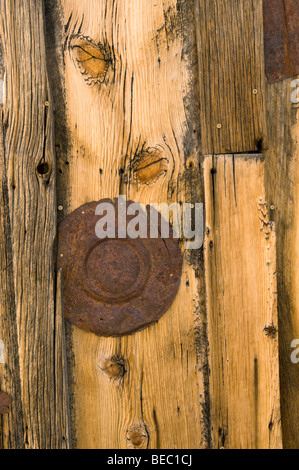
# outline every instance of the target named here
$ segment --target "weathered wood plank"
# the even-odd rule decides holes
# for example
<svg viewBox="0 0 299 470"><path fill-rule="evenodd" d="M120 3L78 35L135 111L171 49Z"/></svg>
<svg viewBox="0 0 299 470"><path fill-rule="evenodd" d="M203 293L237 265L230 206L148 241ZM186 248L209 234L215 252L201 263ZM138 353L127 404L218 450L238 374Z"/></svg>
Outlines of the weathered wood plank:
<svg viewBox="0 0 299 470"><path fill-rule="evenodd" d="M54 356L55 358L55 381L56 407L55 411L56 419L56 427L61 431L55 435L56 437L55 449L71 449L71 428L69 406L69 393L68 386L67 363L67 356L65 338L65 330L63 309L62 286L62 276L61 271L58 271L57 277L56 296L55 330Z"/></svg>
<svg viewBox="0 0 299 470"><path fill-rule="evenodd" d="M0 318L0 337L3 344L3 356L0 362L0 390L5 391L10 396L11 400L10 413L0 417L0 449L24 448L22 407L21 396L20 376L16 314L14 290L13 267L11 233L11 223L9 213L8 189L5 158L3 140L3 130L2 126L3 116L3 112L1 108L0 154L0 224L1 228L0 237Z"/></svg>
<svg viewBox="0 0 299 470"><path fill-rule="evenodd" d="M267 148L267 128L265 110L265 85L263 49L263 29L262 0L199 0L195 0L198 44L201 112L202 140L202 150L203 154L237 153L259 151L263 148Z"/></svg>
<svg viewBox="0 0 299 470"><path fill-rule="evenodd" d="M66 100L66 116L58 109L56 117L58 127L66 124L67 136L57 135L56 145L59 150L58 167L58 204L62 210L61 218L84 203L124 194L139 202L202 202L203 192L199 167L198 99L196 89L197 78L195 34L192 28L193 18L189 2L143 0L136 2L93 0L66 0L62 2L63 18L60 32L51 30L48 35L57 42L57 49L52 51L57 59L64 44L65 73L59 80L66 85L57 96L57 105L62 102L64 91ZM207 357L205 346L205 310L204 306L202 250L185 256L181 286L174 304L158 323L132 336L118 339L97 337L73 327L68 329L68 349L70 357L72 410L72 421L76 447L82 448L195 448L208 446L209 435L206 403ZM87 54L92 51L99 57L103 54L106 66L98 59L84 64L81 49ZM60 17L49 5L49 17Z"/></svg>
<svg viewBox="0 0 299 470"><path fill-rule="evenodd" d="M247 155L207 156L204 162L206 213L206 230L205 253L207 297L208 333L210 353L210 389L212 444L213 448L280 448L282 444L281 437L278 355L275 228L269 218L269 208L265 198L264 179L264 156L251 154Z"/></svg>
<svg viewBox="0 0 299 470"><path fill-rule="evenodd" d="M282 422L284 447L297 449L299 445L298 425L299 415L299 366L291 362L292 341L299 338L299 269L298 261L299 233L298 215L299 207L299 146L298 142L299 128L299 103L296 103L296 84L293 78L268 86L269 140L270 144L266 162L266 181L267 199L274 206L271 215L277 226L277 251L278 295L279 333Z"/></svg>
<svg viewBox="0 0 299 470"><path fill-rule="evenodd" d="M56 420L58 399L56 395L64 392L57 389L59 376L63 373L61 363L55 362L54 353L58 354L58 342L55 349L55 318L53 250L56 231L55 187L56 177L51 96L48 83L45 44L43 2L30 0L19 2L12 0L1 0L0 32L4 53L4 62L6 74L6 99L3 109L3 125L5 132L1 171L3 192L2 197L2 215L5 229L4 236L7 264L2 267L7 270L7 280L3 295L7 304L1 315L2 331L7 332L11 325L11 338L7 343L7 362L3 374L12 394L12 414L4 428L4 445L8 447L44 448L65 447L63 440L64 432ZM13 276L13 281L8 276Z"/></svg>

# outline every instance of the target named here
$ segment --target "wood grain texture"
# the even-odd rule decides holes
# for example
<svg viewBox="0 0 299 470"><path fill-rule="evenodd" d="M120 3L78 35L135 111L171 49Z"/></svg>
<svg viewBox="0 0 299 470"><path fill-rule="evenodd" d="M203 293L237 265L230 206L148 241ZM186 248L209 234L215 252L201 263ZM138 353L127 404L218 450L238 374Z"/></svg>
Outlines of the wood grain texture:
<svg viewBox="0 0 299 470"><path fill-rule="evenodd" d="M84 203L122 194L138 202L203 202L203 191L199 166L199 100L197 94L197 55L192 13L189 2L141 0L137 2L94 0L63 0L61 12L55 12L55 5L48 4L48 18L60 19L61 29L49 27L48 36L54 62L61 62L61 51L64 46L65 71L59 81L61 94L57 93L57 127L64 126L67 132L56 136L56 147L58 151L58 203L62 218ZM207 356L205 342L205 318L202 250L185 254L181 286L173 305L158 323L134 335L117 339L98 337L68 326L68 345L74 445L80 448L196 448L208 446L209 436L207 400ZM66 113L59 107L65 96ZM91 59L84 55L92 53Z"/></svg>
<svg viewBox="0 0 299 470"><path fill-rule="evenodd" d="M57 338L61 332L55 332L54 276L53 249L56 232L55 190L56 172L54 149L52 104L48 81L45 46L43 2L30 0L19 2L12 0L1 0L0 32L4 53L4 62L6 74L6 100L3 107L2 124L4 132L3 153L1 157L1 214L4 230L2 237L1 274L5 281L1 288L1 302L4 307L1 311L1 332L6 343L7 362L1 371L1 378L12 399L12 412L4 423L2 442L4 447L37 449L42 448L64 447L63 430L56 419L59 402L57 395L64 391L58 390L59 378L63 375L62 364L55 360L54 354L59 354L59 345Z"/></svg>
<svg viewBox="0 0 299 470"><path fill-rule="evenodd" d="M62 274L59 270L57 276L56 295L55 330L54 348L55 368L55 384L56 406L55 410L56 418L56 428L60 430L60 432L55 434L56 442L53 447L56 449L71 449L71 428L69 406L68 373L67 375L67 355L65 337L65 329L63 309L62 282Z"/></svg>
<svg viewBox="0 0 299 470"><path fill-rule="evenodd" d="M24 448L23 431L23 422L21 393L20 372L18 350L18 345L15 298L14 293L13 260L12 256L11 225L9 210L8 188L3 140L3 110L1 109L0 152L0 222L1 226L0 245L0 307L1 311L0 320L0 337L3 342L4 352L4 361L0 365L0 390L5 391L12 399L9 415L0 417L0 449Z"/></svg>
<svg viewBox="0 0 299 470"><path fill-rule="evenodd" d="M281 394L282 423L284 447L297 449L299 445L298 427L299 413L299 366L291 362L292 341L299 338L299 255L298 251L299 243L299 226L298 222L299 200L299 105L291 102L291 97L295 90L293 78L268 86L269 139L270 144L266 162L266 179L267 199L273 206L272 217L275 221L277 228L277 260L278 282L278 297L280 360Z"/></svg>
<svg viewBox="0 0 299 470"><path fill-rule="evenodd" d="M206 212L205 262L206 270L208 333L210 353L210 388L212 448L281 448L282 442L281 433L278 352L278 334L275 235L275 227L269 217L269 208L265 198L264 179L264 156L250 155L207 156L204 163Z"/></svg>
<svg viewBox="0 0 299 470"><path fill-rule="evenodd" d="M265 83L263 49L263 29L262 0L195 0L196 12L197 36L199 57L202 140L202 154L239 153L259 151L267 146L267 127L265 103Z"/></svg>

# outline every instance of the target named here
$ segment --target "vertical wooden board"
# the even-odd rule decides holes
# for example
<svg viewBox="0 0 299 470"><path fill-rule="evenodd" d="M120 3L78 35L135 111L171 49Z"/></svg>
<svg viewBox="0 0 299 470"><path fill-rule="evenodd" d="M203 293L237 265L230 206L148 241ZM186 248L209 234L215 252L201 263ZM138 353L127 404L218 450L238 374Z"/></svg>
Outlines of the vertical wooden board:
<svg viewBox="0 0 299 470"><path fill-rule="evenodd" d="M1 158L1 181L3 192L1 199L1 217L5 228L1 243L7 258L0 266L7 270L5 282L1 287L1 303L3 308L3 300L7 303L1 311L1 333L6 341L6 362L1 371L1 381L11 393L12 403L12 415L4 420L2 443L4 447L46 448L67 447L68 443L57 420L59 401L57 397L60 391L57 383L63 384L64 373L61 362L55 361L54 353L59 353L60 346L57 340L61 332L55 330L54 279L53 250L56 231L55 191L56 173L54 149L52 106L47 74L44 28L43 2L30 0L19 2L11 0L1 0L0 32L4 54L6 100L1 115L4 132L3 151Z"/></svg>
<svg viewBox="0 0 299 470"><path fill-rule="evenodd" d="M1 108L0 160L0 222L1 226L0 243L0 283L1 287L0 292L0 336L2 343L2 352L0 362L0 389L9 395L11 402L9 414L0 417L0 449L24 448L22 404L21 395L20 374L18 350L18 342L15 301L14 292L14 283L12 263L11 223L9 213L8 188L4 151L3 132L2 121L3 123L3 111Z"/></svg>
<svg viewBox="0 0 299 470"><path fill-rule="evenodd" d="M212 447L217 448L281 448L281 436L278 349L276 279L275 228L269 217L269 208L265 199L264 178L264 156L251 154L247 155L207 156L204 163L206 211L206 229L205 252L207 297L208 332L210 355L210 390Z"/></svg>
<svg viewBox="0 0 299 470"><path fill-rule="evenodd" d="M290 347L294 339L299 339L299 267L298 263L299 231L298 215L299 205L299 147L298 143L299 127L299 103L295 103L299 93L295 77L269 86L268 91L269 134L270 142L266 163L266 183L267 197L273 206L272 217L275 221L277 228L277 252L279 328L281 397L283 441L285 448L297 449L299 445L298 427L299 413L299 366L291 361L291 353L295 350Z"/></svg>
<svg viewBox="0 0 299 470"><path fill-rule="evenodd" d="M67 371L67 355L65 337L65 329L63 308L62 281L62 274L59 269L57 276L56 295L55 330L54 352L55 364L55 404L56 406L55 411L56 425L60 432L55 435L56 439L56 443L52 446L56 449L70 449L72 445L71 436L71 429L69 403L68 376Z"/></svg>
<svg viewBox="0 0 299 470"><path fill-rule="evenodd" d="M136 2L93 0L64 0L62 4L61 29L49 33L56 43L53 54L58 58L62 45L64 49L65 71L63 77L66 105L65 121L57 112L58 122L66 125L68 139L58 136L56 144L59 151L58 166L58 205L64 206L60 219L84 203L123 194L138 202L203 202L203 193L199 168L198 98L195 85L197 81L197 60L191 6L189 2L143 0ZM72 372L70 379L70 394L72 398L72 426L75 445L80 448L194 448L207 447L209 437L206 400L207 362L205 346L205 313L203 297L202 250L185 254L181 286L173 305L157 324L132 336L119 338L100 338L68 326L69 355ZM60 18L49 5L49 15L53 18ZM86 62L88 52L93 51L93 58ZM61 102L63 93L57 100Z"/></svg>
<svg viewBox="0 0 299 470"><path fill-rule="evenodd" d="M202 150L204 154L210 154L243 153L260 150L267 147L267 127L265 111L265 85L263 49L263 19L262 0L195 0L196 10L197 34L199 60L201 99Z"/></svg>

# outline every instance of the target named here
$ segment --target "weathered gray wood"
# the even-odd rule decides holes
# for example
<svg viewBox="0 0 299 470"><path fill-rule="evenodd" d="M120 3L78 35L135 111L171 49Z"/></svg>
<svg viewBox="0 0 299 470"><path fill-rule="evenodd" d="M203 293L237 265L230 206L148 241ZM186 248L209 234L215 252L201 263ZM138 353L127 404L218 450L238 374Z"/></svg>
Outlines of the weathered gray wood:
<svg viewBox="0 0 299 470"><path fill-rule="evenodd" d="M296 83L292 83L293 79L289 79L268 86L269 145L269 150L266 154L266 181L267 199L272 206L271 215L277 226L277 261L279 334L281 398L283 439L284 447L298 449L299 443L298 425L299 417L299 364L292 364L291 357L292 350L291 345L293 340L299 338L299 258L298 254L299 242L299 223L298 219L299 203L299 103L292 103L291 99L294 94Z"/></svg>
<svg viewBox="0 0 299 470"><path fill-rule="evenodd" d="M1 0L0 33L4 51L4 62L6 73L6 101L4 105L3 124L5 130L4 149L2 159L2 185L8 185L2 197L3 206L6 211L2 215L7 228L4 250L9 257L7 261L8 271L6 309L10 311L1 315L6 332L12 324L11 339L8 345L6 373L10 370L12 361L16 365L8 387L12 391L13 411L6 429L15 436L13 440L5 439L5 447L45 448L67 447L68 434L61 424L67 418L57 419L61 404L61 396L64 392L63 361L56 360L61 356L62 341L57 341L57 335L61 335L61 331L55 331L55 327L61 327L61 321L55 321L55 314L53 249L56 233L56 209L55 196L56 170L54 150L52 103L48 80L44 33L43 1L25 0L21 2L14 0ZM16 408L20 412L19 416L14 412ZM11 228L9 233L9 216Z"/></svg>
<svg viewBox="0 0 299 470"><path fill-rule="evenodd" d="M204 154L244 153L254 151L258 151L267 146L267 129L265 115L265 84L263 50L263 29L262 0L195 0L199 63L199 78L200 88L202 139L202 150Z"/></svg>
<svg viewBox="0 0 299 470"><path fill-rule="evenodd" d="M0 337L3 342L4 354L3 360L0 365L0 390L5 391L11 397L12 401L10 408L10 413L0 418L0 448L24 448L23 431L23 421L21 397L20 374L18 350L16 311L14 292L13 265L11 235L11 224L9 212L9 206L5 155L3 144L3 129L2 125L3 115L1 108L0 137L0 247Z"/></svg>

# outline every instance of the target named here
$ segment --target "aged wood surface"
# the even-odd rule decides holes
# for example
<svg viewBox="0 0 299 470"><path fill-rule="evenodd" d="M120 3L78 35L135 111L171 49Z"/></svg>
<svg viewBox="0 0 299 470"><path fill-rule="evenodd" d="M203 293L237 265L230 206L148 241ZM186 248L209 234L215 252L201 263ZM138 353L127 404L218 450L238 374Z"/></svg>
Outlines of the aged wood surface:
<svg viewBox="0 0 299 470"><path fill-rule="evenodd" d="M56 148L58 152L58 202L61 220L70 212L85 203L122 194L138 202L204 202L199 163L199 108L196 45L190 2L141 0L137 1L63 0L60 11L55 10L55 2L47 2L47 23L55 20L56 27L48 26L48 41L53 63L57 62L61 75L59 79L52 73L56 95ZM141 332L118 339L97 337L68 325L69 380L72 409L72 426L74 445L81 448L196 448L208 446L209 436L206 394L207 364L205 345L205 312L203 286L202 250L185 254L181 287L174 303L158 323ZM65 67L63 72L61 51L63 47ZM61 104L64 99L66 112L65 116Z"/></svg>
<svg viewBox="0 0 299 470"><path fill-rule="evenodd" d="M278 355L278 336L275 235L275 228L269 217L269 206L265 198L264 179L264 156L252 155L243 155L207 156L204 163L206 214L206 230L205 253L208 328L210 375L211 431L213 448L280 448L282 444L280 416L280 401Z"/></svg>
<svg viewBox="0 0 299 470"><path fill-rule="evenodd" d="M65 339L65 326L63 310L62 281L61 271L58 271L57 277L56 294L55 330L54 356L55 358L55 391L56 397L55 410L56 426L60 432L53 436L57 440L53 447L57 449L71 449L71 428L69 408L69 393L68 386L67 363L67 355Z"/></svg>
<svg viewBox="0 0 299 470"><path fill-rule="evenodd" d="M258 151L267 147L267 132L265 108L265 82L263 52L263 29L262 0L195 0L200 76L199 74L200 88L202 139L202 154L243 153Z"/></svg>
<svg viewBox="0 0 299 470"><path fill-rule="evenodd" d="M10 406L10 413L0 417L0 449L15 448L24 448L23 431L23 424L19 362L16 314L12 261L11 224L9 213L9 208L7 178L3 142L3 113L1 108L0 160L0 222L1 226L0 247L0 281L1 285L0 294L0 306L1 310L0 321L0 336L3 343L3 356L0 365L0 390L5 391L12 398L12 402Z"/></svg>
<svg viewBox="0 0 299 470"><path fill-rule="evenodd" d="M1 0L0 34L4 56L0 61L0 79L6 71L6 100L0 111L0 339L4 345L4 364L0 363L0 388L11 397L10 413L0 417L0 448L70 448L71 442L70 417L74 448L282 448L298 448L299 367L291 362L291 342L299 336L298 245L299 172L298 159L298 104L291 103L292 79L268 86L264 74L262 0L85 0L46 0L46 24L41 0ZM181 285L174 304L158 323L139 333L118 339L100 338L67 324L65 345L61 272L55 280L53 258L55 244L57 207L60 220L83 203L121 194L141 203L204 202L206 207L205 249L185 252ZM56 169L53 127L53 109L55 114ZM280 378L278 366L278 346L280 355ZM54 96L49 91L48 73ZM71 402L71 417L68 408L68 396Z"/></svg>
<svg viewBox="0 0 299 470"><path fill-rule="evenodd" d="M293 350L291 346L292 341L299 338L299 237L298 213L299 209L299 146L298 142L299 130L299 104L295 102L297 97L299 103L299 94L294 77L268 86L269 141L269 149L266 162L266 179L267 199L273 206L272 217L275 221L277 226L277 252L278 296L279 330L282 422L284 447L297 449L299 445L298 425L299 415L299 366L291 362L291 354Z"/></svg>
<svg viewBox="0 0 299 470"><path fill-rule="evenodd" d="M1 233L1 328L0 338L5 342L6 362L1 367L1 387L12 397L11 413L3 418L1 445L6 448L44 448L65 447L68 439L64 439L63 429L56 419L62 391L63 377L62 364L54 360L54 353L58 354L63 341L55 338L54 271L53 260L53 248L56 232L55 198L56 166L54 153L53 122L52 108L47 73L44 28L43 2L30 0L19 2L12 0L1 0L0 34L2 42L6 75L6 100L3 106L1 127L5 136L1 152L1 225L4 229Z"/></svg>

